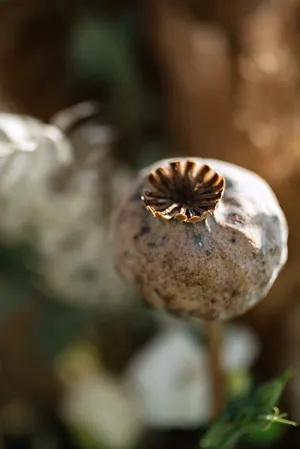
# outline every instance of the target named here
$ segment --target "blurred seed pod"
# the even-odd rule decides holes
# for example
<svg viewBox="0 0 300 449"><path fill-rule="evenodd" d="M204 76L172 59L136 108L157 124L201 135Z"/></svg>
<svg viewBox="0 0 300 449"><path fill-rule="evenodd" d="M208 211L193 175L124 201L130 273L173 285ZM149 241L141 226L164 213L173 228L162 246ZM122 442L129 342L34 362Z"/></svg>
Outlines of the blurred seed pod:
<svg viewBox="0 0 300 449"><path fill-rule="evenodd" d="M101 298L109 303L125 292L114 270L108 238L108 225L110 214L130 183L130 172L126 167L118 165L111 155L111 134L108 128L98 124L88 132L88 120L78 125L77 136L81 125L82 134L88 139L82 138L79 143L86 146L79 155L78 149L57 127L46 125L26 117L5 114L0 116L0 136L3 142L0 146L0 204L3 212L0 221L0 237L6 245L27 244L34 249L35 258L26 261L26 267L34 280L36 288L42 290L44 294L77 305L99 304Z"/></svg>

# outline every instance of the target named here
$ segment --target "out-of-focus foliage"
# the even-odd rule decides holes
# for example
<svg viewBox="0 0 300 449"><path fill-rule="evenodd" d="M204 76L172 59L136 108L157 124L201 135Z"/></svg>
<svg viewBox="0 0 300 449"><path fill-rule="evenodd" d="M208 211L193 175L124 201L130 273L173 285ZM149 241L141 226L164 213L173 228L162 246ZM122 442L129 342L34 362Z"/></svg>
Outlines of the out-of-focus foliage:
<svg viewBox="0 0 300 449"><path fill-rule="evenodd" d="M137 139L144 125L153 119L155 113L153 100L145 88L142 78L136 51L136 45L139 38L137 18L133 12L123 13L118 17L111 18L100 14L96 15L87 9L82 9L76 17L73 30L70 38L69 51L70 64L69 69L76 82L89 89L94 89L99 95L105 106L108 117L118 126L119 132L124 133L131 138L131 144L135 143L132 139Z"/></svg>
<svg viewBox="0 0 300 449"><path fill-rule="evenodd" d="M286 371L282 376L267 383L261 386L256 390L252 391L245 397L232 400L228 405L225 411L218 420L213 423L201 441L201 449L234 449L237 443L246 435L253 431L256 432L269 428L274 423L279 423L293 425L298 425L286 419L286 414L280 414L276 405L279 401L284 388L291 377L291 373Z"/></svg>

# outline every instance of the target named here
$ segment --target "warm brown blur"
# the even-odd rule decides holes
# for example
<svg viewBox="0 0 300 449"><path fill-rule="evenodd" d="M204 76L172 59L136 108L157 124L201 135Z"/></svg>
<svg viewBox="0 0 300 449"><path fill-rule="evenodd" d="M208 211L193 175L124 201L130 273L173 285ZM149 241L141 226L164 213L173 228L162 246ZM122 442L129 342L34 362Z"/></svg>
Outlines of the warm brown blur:
<svg viewBox="0 0 300 449"><path fill-rule="evenodd" d="M70 87L67 73L66 54L67 40L76 2L66 1L41 2L37 0L27 0L21 1L14 0L0 3L0 81L1 96L10 109L39 117L46 120L56 111L70 103L71 99Z"/></svg>
<svg viewBox="0 0 300 449"><path fill-rule="evenodd" d="M109 195L103 187L115 184L111 171L116 165L126 174L128 167L136 169L164 156L186 155L225 160L257 172L272 186L286 215L290 231L288 263L266 299L241 319L258 332L262 350L257 373L263 377L280 372L289 364L299 366L298 333L292 329L299 327L300 260L300 0L2 0L0 4L0 110L30 115L48 123L61 110L80 101L92 99L99 105L99 113L90 128L76 130L70 142L86 156L85 139L89 135L92 155L96 147L106 148L109 170L102 166L105 175L102 184L103 210L110 210ZM46 306L31 299L12 307L4 324L0 321L0 444L1 440L1 412L14 401L27 413L27 407L43 407L51 416L64 391L54 366L58 355L68 344L72 345L81 320L81 309L70 308L49 302ZM97 353L107 370L120 377L129 362L157 331L157 321L143 310L134 311L113 310L99 318L95 312L81 334L95 345ZM102 145L103 123L113 130L113 144ZM182 436L182 446L169 446L190 449L198 445L199 436L196 430L188 443ZM155 438L145 447L169 447L162 436L162 444L157 446ZM102 133L95 145L94 133L98 126ZM42 318L50 322L49 327L40 324ZM287 343L292 351L285 352ZM116 182L116 189L123 190Z"/></svg>

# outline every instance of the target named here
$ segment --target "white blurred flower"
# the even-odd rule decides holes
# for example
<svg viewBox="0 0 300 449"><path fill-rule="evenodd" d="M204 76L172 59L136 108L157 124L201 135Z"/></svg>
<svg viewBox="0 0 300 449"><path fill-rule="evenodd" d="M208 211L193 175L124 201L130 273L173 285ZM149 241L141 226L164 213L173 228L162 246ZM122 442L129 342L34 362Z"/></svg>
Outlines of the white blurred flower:
<svg viewBox="0 0 300 449"><path fill-rule="evenodd" d="M224 330L223 350L222 357L222 362L225 372L248 370L255 362L259 354L260 348L258 337L255 334L251 329L244 325L232 324L226 326Z"/></svg>
<svg viewBox="0 0 300 449"><path fill-rule="evenodd" d="M199 426L204 424L210 420L212 409L211 381L208 360L208 351L204 344L196 341L187 331L186 327L171 321L165 321L164 330L146 346L146 348L136 355L129 367L126 375L129 383L136 392L137 400L137 406L144 421L149 426L166 428L175 427L182 428ZM258 343L250 330L245 327L230 324L224 334L224 341L222 359L225 373L230 374L236 371L249 369L254 362L258 353Z"/></svg>
<svg viewBox="0 0 300 449"><path fill-rule="evenodd" d="M90 439L96 443L105 445L105 447L120 449L133 447L138 441L141 435L142 430L142 426L136 414L133 401L129 391L125 387L108 377L100 375L79 381L68 389L63 400L61 408L61 416L65 422L76 430L83 431Z"/></svg>
<svg viewBox="0 0 300 449"><path fill-rule="evenodd" d="M137 393L137 403L141 416L148 425L156 427L195 427L209 419L211 412L211 384L208 372L205 349L196 343L186 333L176 329L170 329L156 337L132 362L127 374L128 381Z"/></svg>

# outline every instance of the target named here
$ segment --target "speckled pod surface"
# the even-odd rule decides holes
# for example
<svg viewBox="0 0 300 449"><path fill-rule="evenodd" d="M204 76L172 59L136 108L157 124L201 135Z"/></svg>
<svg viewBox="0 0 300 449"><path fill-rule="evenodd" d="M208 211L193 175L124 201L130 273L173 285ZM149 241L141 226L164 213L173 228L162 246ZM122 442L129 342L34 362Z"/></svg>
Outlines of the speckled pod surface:
<svg viewBox="0 0 300 449"><path fill-rule="evenodd" d="M190 223L174 219L164 220L155 216L147 210L142 200L149 187L148 176L160 167L167 171L171 160L186 164L187 159L176 158L161 161L143 170L130 195L118 210L114 218L113 240L117 268L123 277L138 284L143 298L157 308L161 308L177 315L184 315L213 320L225 320L243 314L266 296L287 259L287 246L288 230L284 215L273 192L267 183L254 173L234 165L216 160L195 158L187 158L195 163L198 171L202 165L207 165L225 179L225 190L213 214L207 216L201 221Z"/></svg>

